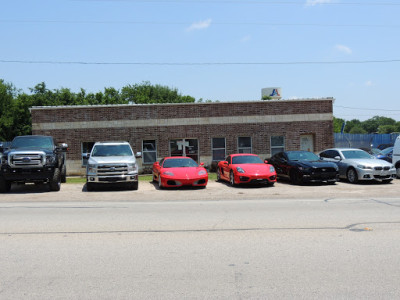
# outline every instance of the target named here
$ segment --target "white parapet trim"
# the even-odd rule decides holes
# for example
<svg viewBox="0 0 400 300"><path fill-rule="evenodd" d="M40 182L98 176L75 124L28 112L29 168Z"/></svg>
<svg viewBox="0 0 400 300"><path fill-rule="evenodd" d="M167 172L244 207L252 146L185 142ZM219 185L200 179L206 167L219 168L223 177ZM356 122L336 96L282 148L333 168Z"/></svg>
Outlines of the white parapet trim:
<svg viewBox="0 0 400 300"><path fill-rule="evenodd" d="M293 122L331 121L333 120L333 113L324 113L322 114L293 114L254 116L205 117L203 118L182 118L160 119L149 119L127 120L94 121L61 122L41 123L33 123L32 126L33 130L60 130L90 128L88 129L109 128L132 128L149 127L172 126L205 125L236 124L272 123Z"/></svg>

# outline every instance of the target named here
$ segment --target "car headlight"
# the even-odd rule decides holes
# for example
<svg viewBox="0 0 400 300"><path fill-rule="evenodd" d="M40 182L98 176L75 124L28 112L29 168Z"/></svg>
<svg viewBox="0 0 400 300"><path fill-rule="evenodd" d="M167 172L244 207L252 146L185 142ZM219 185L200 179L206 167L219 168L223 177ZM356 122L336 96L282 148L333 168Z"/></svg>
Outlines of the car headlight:
<svg viewBox="0 0 400 300"><path fill-rule="evenodd" d="M166 171L162 173L164 174L162 175L173 176L174 176L174 173L170 171Z"/></svg>
<svg viewBox="0 0 400 300"><path fill-rule="evenodd" d="M136 164L128 164L128 173L129 173L133 172L137 170Z"/></svg>
<svg viewBox="0 0 400 300"><path fill-rule="evenodd" d="M92 164L88 164L87 167L87 173L96 174L96 165Z"/></svg>
<svg viewBox="0 0 400 300"><path fill-rule="evenodd" d="M56 156L52 155L48 156L46 158L47 163L50 164L55 164L56 160Z"/></svg>
<svg viewBox="0 0 400 300"><path fill-rule="evenodd" d="M240 167L235 168L237 169L237 172L241 173L245 173L245 171Z"/></svg>
<svg viewBox="0 0 400 300"><path fill-rule="evenodd" d="M275 172L275 168L271 165L269 170L271 173Z"/></svg>
<svg viewBox="0 0 400 300"><path fill-rule="evenodd" d="M200 170L198 173L198 175L204 175L208 173L204 170Z"/></svg>
<svg viewBox="0 0 400 300"><path fill-rule="evenodd" d="M357 167L361 169L366 169L364 170L368 169L372 170L372 167L370 166L361 165L357 165Z"/></svg>

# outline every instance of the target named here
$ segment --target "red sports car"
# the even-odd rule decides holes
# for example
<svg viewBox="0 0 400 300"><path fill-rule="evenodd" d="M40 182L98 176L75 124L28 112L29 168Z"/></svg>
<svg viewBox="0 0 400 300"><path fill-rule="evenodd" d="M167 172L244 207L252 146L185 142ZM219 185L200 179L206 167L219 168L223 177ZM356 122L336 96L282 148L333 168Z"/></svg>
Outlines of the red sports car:
<svg viewBox="0 0 400 300"><path fill-rule="evenodd" d="M158 162L154 162L152 171L153 175L153 181L158 182L159 188L168 187L192 186L201 187L206 187L208 180L208 174L205 168L203 167L204 163L201 163L199 166L192 158L186 157L167 157Z"/></svg>
<svg viewBox="0 0 400 300"><path fill-rule="evenodd" d="M273 166L267 163L267 161L263 162L260 157L254 154L241 154L233 154L228 156L225 161L219 161L217 169L217 181L224 180L229 181L232 186L243 183L244 184L264 184L272 186L276 181L276 172Z"/></svg>

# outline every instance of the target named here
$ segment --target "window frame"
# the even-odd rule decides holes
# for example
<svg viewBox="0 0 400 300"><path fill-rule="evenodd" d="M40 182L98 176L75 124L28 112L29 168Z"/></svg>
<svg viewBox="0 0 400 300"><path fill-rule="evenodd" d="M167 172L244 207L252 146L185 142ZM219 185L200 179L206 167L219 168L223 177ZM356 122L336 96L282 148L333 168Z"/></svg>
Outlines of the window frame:
<svg viewBox="0 0 400 300"><path fill-rule="evenodd" d="M237 147L238 153L246 153L251 154L253 153L252 148L253 144L252 141L252 137L250 136L239 136L237 139ZM249 138L250 140L250 147L240 147L240 144L239 139L242 138ZM250 149L250 152L242 152L240 151L244 149Z"/></svg>
<svg viewBox="0 0 400 300"><path fill-rule="evenodd" d="M142 164L145 165L150 165L157 161L157 140L155 139L145 139L147 140L142 140ZM144 147L144 143L147 142L151 142L149 141L154 141L154 146L155 150L148 151L148 150L145 151ZM155 153L155 160L150 162L147 161L146 163L145 159L145 153Z"/></svg>
<svg viewBox="0 0 400 300"><path fill-rule="evenodd" d="M212 161L224 161L226 156L226 138L224 137L212 137L211 140L211 149L212 157ZM224 148L214 148L214 139L223 139L224 141ZM224 150L224 154L222 158L223 159L214 159L214 150L222 150L222 149Z"/></svg>

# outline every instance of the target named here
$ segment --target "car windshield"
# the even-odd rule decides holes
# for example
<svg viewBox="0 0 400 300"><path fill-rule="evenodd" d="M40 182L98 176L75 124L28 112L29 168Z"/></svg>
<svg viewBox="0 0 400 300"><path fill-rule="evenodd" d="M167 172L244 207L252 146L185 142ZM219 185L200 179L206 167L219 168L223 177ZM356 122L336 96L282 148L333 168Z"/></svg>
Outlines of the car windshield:
<svg viewBox="0 0 400 300"><path fill-rule="evenodd" d="M343 150L342 153L345 159L370 159L373 157L366 152L361 150L360 150Z"/></svg>
<svg viewBox="0 0 400 300"><path fill-rule="evenodd" d="M131 149L129 145L123 144L125 145L96 145L93 150L91 156L94 157L115 156L132 156L133 154Z"/></svg>
<svg viewBox="0 0 400 300"><path fill-rule="evenodd" d="M163 164L163 168L170 168L189 167L197 167L198 165L193 159L187 158L180 158L176 159L166 159Z"/></svg>
<svg viewBox="0 0 400 300"><path fill-rule="evenodd" d="M31 137L27 137L23 136L25 137L16 137L13 141L11 145L11 148L15 149L20 148L25 148L34 149L38 148L43 149L53 150L53 142L51 137L37 137L33 136Z"/></svg>
<svg viewBox="0 0 400 300"><path fill-rule="evenodd" d="M289 160L296 161L304 161L302 160L309 161L318 161L319 159L319 157L313 153L311 152L303 151L305 152L300 151L298 152L288 152L287 155L289 159Z"/></svg>
<svg viewBox="0 0 400 300"><path fill-rule="evenodd" d="M264 162L257 156L251 155L245 155L243 156L233 156L232 159L232 164L259 164Z"/></svg>
<svg viewBox="0 0 400 300"><path fill-rule="evenodd" d="M386 148L384 150L380 151L380 153L378 154L385 155L386 155L393 151L393 147L390 147Z"/></svg>

